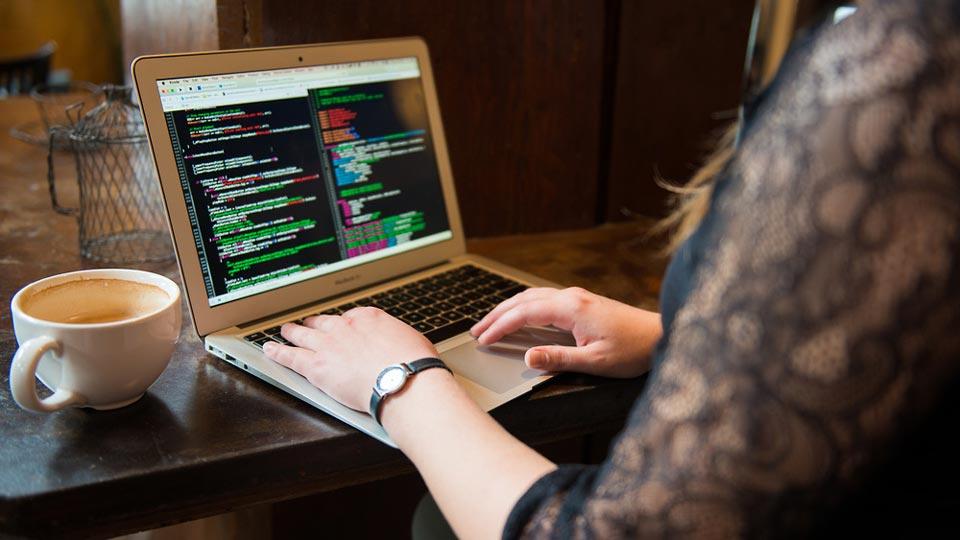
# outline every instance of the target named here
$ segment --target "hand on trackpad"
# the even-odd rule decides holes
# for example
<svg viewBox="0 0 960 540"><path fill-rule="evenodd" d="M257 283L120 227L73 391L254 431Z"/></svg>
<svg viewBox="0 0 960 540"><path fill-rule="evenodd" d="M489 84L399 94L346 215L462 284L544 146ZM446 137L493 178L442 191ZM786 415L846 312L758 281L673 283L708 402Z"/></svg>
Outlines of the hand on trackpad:
<svg viewBox="0 0 960 540"><path fill-rule="evenodd" d="M498 393L502 393L541 375L545 372L527 367L523 360L526 350L534 346L550 344L573 346L575 342L570 332L550 327L525 327L488 346L481 345L475 341L469 342L442 353L444 361L457 373L472 381Z"/></svg>

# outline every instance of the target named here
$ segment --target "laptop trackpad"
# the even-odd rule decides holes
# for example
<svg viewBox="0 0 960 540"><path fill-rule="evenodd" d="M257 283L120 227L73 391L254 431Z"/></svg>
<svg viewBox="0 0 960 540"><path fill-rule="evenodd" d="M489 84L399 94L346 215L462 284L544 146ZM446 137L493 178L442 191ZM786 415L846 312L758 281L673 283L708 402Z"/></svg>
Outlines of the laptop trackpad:
<svg viewBox="0 0 960 540"><path fill-rule="evenodd" d="M505 337L493 345L483 346L473 340L441 353L443 360L458 374L499 394L514 388L526 381L536 378L547 372L529 368L523 361L525 351L530 347L547 344L573 345L574 341L569 332L551 328L527 327Z"/></svg>

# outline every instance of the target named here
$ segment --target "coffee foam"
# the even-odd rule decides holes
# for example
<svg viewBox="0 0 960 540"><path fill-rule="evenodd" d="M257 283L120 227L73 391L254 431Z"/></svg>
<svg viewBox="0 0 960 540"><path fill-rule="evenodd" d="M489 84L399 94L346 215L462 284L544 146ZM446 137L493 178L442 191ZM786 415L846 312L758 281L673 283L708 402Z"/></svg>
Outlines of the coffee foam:
<svg viewBox="0 0 960 540"><path fill-rule="evenodd" d="M148 284L120 279L95 279L79 279L45 288L34 292L21 300L21 309L28 315L51 322L79 324L92 324L112 322L135 318L158 311L170 303L170 296L162 288Z"/></svg>

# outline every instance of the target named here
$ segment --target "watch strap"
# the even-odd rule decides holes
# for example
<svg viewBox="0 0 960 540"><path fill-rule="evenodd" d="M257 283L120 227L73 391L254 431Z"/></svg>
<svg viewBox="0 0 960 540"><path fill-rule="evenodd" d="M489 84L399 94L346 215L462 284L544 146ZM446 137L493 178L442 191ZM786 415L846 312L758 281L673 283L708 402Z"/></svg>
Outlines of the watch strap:
<svg viewBox="0 0 960 540"><path fill-rule="evenodd" d="M378 424L382 426L380 419L380 414L383 402L387 396L398 392L404 388L410 377L422 371L433 368L441 368L453 373L443 361L438 358L429 357L420 359L407 363L398 364L405 369L408 374L406 379L402 385L391 392L382 395L375 386L372 393L370 403L370 414ZM383 370L385 371L394 367L392 364Z"/></svg>
<svg viewBox="0 0 960 540"><path fill-rule="evenodd" d="M407 363L406 365L411 375L431 368L441 368L453 373L450 369L443 361L438 358L431 357L417 360Z"/></svg>

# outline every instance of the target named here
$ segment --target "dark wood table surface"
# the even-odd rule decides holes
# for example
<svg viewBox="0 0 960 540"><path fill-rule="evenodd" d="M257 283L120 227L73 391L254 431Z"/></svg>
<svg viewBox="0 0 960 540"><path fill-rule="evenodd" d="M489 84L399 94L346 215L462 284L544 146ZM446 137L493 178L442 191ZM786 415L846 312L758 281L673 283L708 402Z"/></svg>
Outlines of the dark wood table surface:
<svg viewBox="0 0 960 540"><path fill-rule="evenodd" d="M45 415L25 412L14 403L9 390L9 364L17 346L7 305L17 289L41 277L98 265L78 256L76 220L52 211L47 186L46 147L9 136L10 128L19 128L22 138L40 137L37 111L28 98L0 99L0 297L4 303L0 317L0 536L50 538L106 537L216 514L250 505L293 498L407 472L412 467L401 453L205 353L184 309L183 332L170 366L139 402L119 410L104 412L76 408ZM632 222L576 231L470 240L469 249L566 285L578 285L641 307L655 308L664 262L643 234L647 223ZM521 439L534 445L619 426L642 387L643 379L621 381L563 374L533 393L494 410L493 416ZM76 198L73 158L68 151L55 152L59 188L67 202ZM180 281L174 262L137 265Z"/></svg>

